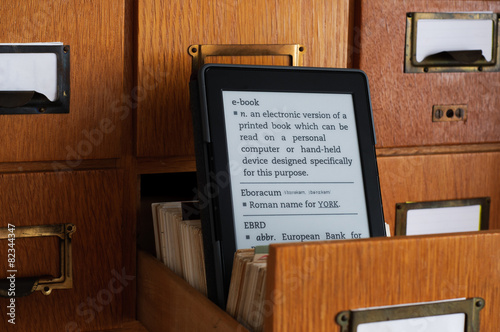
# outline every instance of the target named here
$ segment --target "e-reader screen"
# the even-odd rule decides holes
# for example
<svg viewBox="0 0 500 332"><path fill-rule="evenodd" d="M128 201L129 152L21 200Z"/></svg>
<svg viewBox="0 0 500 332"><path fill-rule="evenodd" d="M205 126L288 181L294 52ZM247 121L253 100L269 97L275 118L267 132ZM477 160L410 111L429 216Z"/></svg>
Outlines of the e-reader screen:
<svg viewBox="0 0 500 332"><path fill-rule="evenodd" d="M258 66L206 65L200 70L199 85L199 109L194 107L193 118L196 138L197 164L202 212L202 220L206 253L213 260L214 272L219 287L223 284L224 291L218 290L218 299L227 294L234 250L275 243L357 239L385 235L383 216L375 152L375 138L367 77L362 71L345 69Z"/></svg>
<svg viewBox="0 0 500 332"><path fill-rule="evenodd" d="M369 229L352 94L296 92L235 91L223 90L222 94L227 142L228 161L232 166L230 170L234 226L237 249L278 242L292 242L365 238L370 236Z"/></svg>

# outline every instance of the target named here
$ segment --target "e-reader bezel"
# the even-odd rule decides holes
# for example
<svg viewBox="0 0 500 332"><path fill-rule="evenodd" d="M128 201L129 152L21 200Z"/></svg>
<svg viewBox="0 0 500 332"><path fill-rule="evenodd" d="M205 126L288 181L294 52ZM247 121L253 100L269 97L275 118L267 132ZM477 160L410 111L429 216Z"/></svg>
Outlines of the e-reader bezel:
<svg viewBox="0 0 500 332"><path fill-rule="evenodd" d="M233 217L233 203L230 181L229 159L227 145L223 99L223 91L282 92L307 93L348 94L353 95L353 102L366 204L370 237L385 236L385 230L375 150L375 137L367 76L361 70L346 69L235 65L209 64L200 69L199 80L200 102L204 156L205 173L202 185L216 188L216 193L207 199L206 215L210 220L214 251L220 250L219 257L215 257L215 263L221 270L217 281L218 287L222 287L223 297L227 299L233 257L236 250L235 227Z"/></svg>

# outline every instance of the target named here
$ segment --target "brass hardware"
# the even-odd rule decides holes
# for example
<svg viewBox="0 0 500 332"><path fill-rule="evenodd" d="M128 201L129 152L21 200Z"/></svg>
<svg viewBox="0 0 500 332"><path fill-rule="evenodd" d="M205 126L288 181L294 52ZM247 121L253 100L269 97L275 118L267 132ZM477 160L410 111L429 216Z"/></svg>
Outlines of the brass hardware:
<svg viewBox="0 0 500 332"><path fill-rule="evenodd" d="M464 105L434 105L432 113L432 122L437 122L467 121L467 105L463 104Z"/></svg>
<svg viewBox="0 0 500 332"><path fill-rule="evenodd" d="M24 226L16 227L12 229L8 228L0 228L0 239L8 239L11 229L16 238L21 238L44 237L55 236L60 239L60 265L61 271L60 276L50 279L44 277L26 278L19 278L16 282L32 283L31 289L27 289L25 293L19 294L16 290L16 296L22 296L27 295L35 291L40 291L45 295L49 295L55 289L69 289L73 287L72 264L71 238L76 229L74 224L69 223L67 224L28 226ZM7 293L4 289L0 289L0 296L7 297Z"/></svg>
<svg viewBox="0 0 500 332"><path fill-rule="evenodd" d="M484 308L485 302L483 298L477 297L463 300L446 301L421 304L397 306L378 308L375 309L343 311L336 315L336 321L341 327L341 332L356 332L359 325L363 324L415 318L431 317L441 315L447 315L464 313L466 316L464 332L480 332L480 320L479 311Z"/></svg>
<svg viewBox="0 0 500 332"><path fill-rule="evenodd" d="M500 53L498 21L500 16L496 13L408 13L406 20L405 70L405 73L428 73L451 72L493 72L500 71ZM437 19L478 20L491 20L493 24L492 57L491 61L488 61L482 56L480 51L473 51L443 52L426 58L419 62L416 57L417 31L418 20L423 19Z"/></svg>
<svg viewBox="0 0 500 332"><path fill-rule="evenodd" d="M481 205L480 214L480 230L487 230L489 227L489 214L491 198L489 197L483 197L481 198L437 201L418 202L396 203L396 208L395 235L406 235L407 223L407 211L413 209L428 209L432 208L455 207L477 205Z"/></svg>
<svg viewBox="0 0 500 332"><path fill-rule="evenodd" d="M55 54L57 61L56 73L57 85L57 95L55 101L50 101L44 94L34 91L0 91L0 114L34 114L69 113L70 101L68 97L70 90L70 45L49 45L15 44L0 44L0 54Z"/></svg>
<svg viewBox="0 0 500 332"><path fill-rule="evenodd" d="M188 47L188 52L192 57L192 79L196 79L199 70L205 62L206 57L211 56L291 56L291 66L301 66L303 61L302 56L305 51L304 46L297 44L253 44L223 45L195 44Z"/></svg>

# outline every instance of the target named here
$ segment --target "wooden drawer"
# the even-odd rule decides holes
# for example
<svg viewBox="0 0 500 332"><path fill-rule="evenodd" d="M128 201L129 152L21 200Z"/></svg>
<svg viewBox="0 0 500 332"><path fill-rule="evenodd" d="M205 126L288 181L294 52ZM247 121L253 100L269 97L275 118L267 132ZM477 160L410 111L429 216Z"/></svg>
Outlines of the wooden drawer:
<svg viewBox="0 0 500 332"><path fill-rule="evenodd" d="M500 280L500 270L497 265L500 252L500 232L476 232L444 236L418 236L317 242L307 244L299 243L271 245L268 261L267 284L266 292L269 308L264 327L265 332L292 331L340 331L340 327L336 322L336 317L341 311L463 298L483 297L485 305L479 314L481 331L498 331L500 327L499 291L497 285Z"/></svg>
<svg viewBox="0 0 500 332"><path fill-rule="evenodd" d="M0 32L0 43L55 42L62 42L70 46L70 114L4 115L0 116L0 140L2 144L0 151L0 162L55 160L63 161L70 167L76 167L85 159L117 158L122 151L120 140L123 122L131 115L131 108L122 97L124 90L125 53L124 44L124 0L113 1L79 0L75 1L37 0L18 1L14 0L5 0L0 3L0 13L2 17L2 28Z"/></svg>
<svg viewBox="0 0 500 332"><path fill-rule="evenodd" d="M378 147L392 147L495 142L500 142L500 97L500 72L448 73L426 73L416 74L404 73L406 17L408 12L454 12L485 11L500 12L500 1L445 1L435 0L401 1L361 0L354 38L356 54L355 66L365 71L369 79ZM468 105L468 117L466 122L432 122L432 105L451 105L464 104Z"/></svg>
<svg viewBox="0 0 500 332"><path fill-rule="evenodd" d="M188 84L191 72L191 58L186 50L192 44L301 44L305 46L304 65L320 67L339 67L344 68L348 65L349 25L354 1L349 0L329 1L285 0L231 1L173 0L139 0L138 5L138 89L140 96L137 107L137 157L165 157L194 155L194 147L189 102ZM274 64L272 57L261 58L252 63L261 64Z"/></svg>
<svg viewBox="0 0 500 332"><path fill-rule="evenodd" d="M138 301L137 305L138 319L150 332L177 331L208 331L227 332L231 331L248 332L247 330L207 298L170 270L162 263L147 253L138 251Z"/></svg>
<svg viewBox="0 0 500 332"><path fill-rule="evenodd" d="M72 237L73 289L53 290L49 296L36 292L28 296L16 299L16 325L7 322L8 316L1 314L0 323L3 331L33 331L35 324L38 331L86 331L110 329L121 325L126 304L123 299L135 292L135 274L133 268L126 264L127 258L123 256L123 243L134 243L134 239L121 229L125 218L123 211L124 172L119 170L105 170L55 173L0 174L0 207L0 227L7 227L8 223L19 226L73 223L77 228ZM16 277L55 274L59 268L58 242L53 242L53 237L40 240L36 238L16 239ZM0 258L7 260L7 240L0 240ZM8 305L9 298L0 298L0 305L4 308ZM6 278L7 269L1 269L0 278ZM127 255L134 255L135 250L129 247Z"/></svg>
<svg viewBox="0 0 500 332"><path fill-rule="evenodd" d="M385 220L391 227L391 231L394 235L396 203L457 199L463 199L481 197L491 197L489 229L500 229L500 174L499 170L500 158L500 152L430 154L425 154L410 156L379 156L378 161L380 181Z"/></svg>
<svg viewBox="0 0 500 332"><path fill-rule="evenodd" d="M340 327L336 322L336 315L342 311L381 306L394 306L404 304L464 298L482 297L487 305L480 311L480 326L486 331L497 331L499 326L498 290L496 286L500 278L500 271L497 266L500 232L474 232L451 235L413 236L407 237L277 244L271 245L267 270L265 310L253 314L265 316L264 331L339 331ZM138 252L138 320L151 331L248 331L205 298L149 254Z"/></svg>

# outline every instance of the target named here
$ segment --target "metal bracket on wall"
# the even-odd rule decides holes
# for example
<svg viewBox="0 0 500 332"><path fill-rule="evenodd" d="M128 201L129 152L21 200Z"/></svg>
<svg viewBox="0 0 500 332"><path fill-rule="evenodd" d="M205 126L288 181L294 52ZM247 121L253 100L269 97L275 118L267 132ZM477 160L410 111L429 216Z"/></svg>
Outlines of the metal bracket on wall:
<svg viewBox="0 0 500 332"><path fill-rule="evenodd" d="M73 285L72 263L71 238L76 229L74 224L68 223L66 224L30 226L15 227L12 224L5 228L0 228L0 238L9 241L10 247L15 248L15 238L22 238L45 237L54 236L60 238L60 276L53 278L41 277L15 278L15 292L11 292L11 279L6 279L0 280L0 297L20 297L28 295L36 291L40 291L45 295L50 295L53 289L71 289ZM7 272L17 270L15 265L10 265Z"/></svg>
<svg viewBox="0 0 500 332"><path fill-rule="evenodd" d="M297 44L245 44L223 45L195 44L188 47L188 52L192 57L192 75L191 79L196 79L199 70L205 63L207 57L212 56L290 56L292 66L301 66L303 62L302 56L305 50L304 46Z"/></svg>

